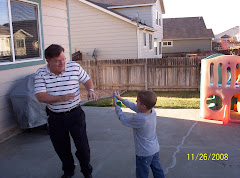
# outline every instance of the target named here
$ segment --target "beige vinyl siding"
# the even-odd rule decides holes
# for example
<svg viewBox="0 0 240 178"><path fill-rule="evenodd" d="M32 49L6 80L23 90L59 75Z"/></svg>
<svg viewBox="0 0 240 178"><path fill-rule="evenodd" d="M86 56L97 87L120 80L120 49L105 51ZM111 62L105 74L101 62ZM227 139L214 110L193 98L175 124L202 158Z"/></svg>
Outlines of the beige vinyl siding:
<svg viewBox="0 0 240 178"><path fill-rule="evenodd" d="M137 28L133 25L118 18L83 3L76 0L70 0L70 20L71 34L72 52L80 51L82 53L83 59L93 59L92 56L95 47L97 51L97 59L114 59L133 58L137 58L138 53L137 44Z"/></svg>
<svg viewBox="0 0 240 178"><path fill-rule="evenodd" d="M140 58L148 58L146 57L153 58L161 58L162 56L163 55L159 55L159 42L162 42L163 34L163 27L161 22L161 26L157 25L156 22L156 14L157 12L160 13L160 17L162 22L162 15L161 8L159 0L155 2L155 4L148 8L149 11L151 15L150 19L151 23L151 25L156 31L152 33L153 32L145 31L140 31ZM149 48L149 34L152 34L153 38L153 48L151 51ZM158 51L158 55L155 55L154 48L154 38L157 38L157 42L158 48L157 46ZM148 45L144 46L143 32L144 33L146 33L147 42L146 44Z"/></svg>
<svg viewBox="0 0 240 178"><path fill-rule="evenodd" d="M163 53L168 53L185 52L197 52L197 50L204 51L211 51L212 44L211 39L201 39L197 40L198 39L194 40L163 40L166 41L173 41L173 46L167 47L163 47Z"/></svg>
<svg viewBox="0 0 240 178"><path fill-rule="evenodd" d="M61 45L65 48L65 55L69 60L69 47L68 32L67 13L66 0L41 0L42 6L41 8L43 17L42 16L43 28L44 46L46 47L52 43L57 43ZM23 78L28 75L36 72L37 69L44 65L38 65L36 66L24 67L20 68L5 70L0 71L0 135L13 128L16 128L17 125L13 117L13 113L10 100L9 98L9 94L12 88L22 81Z"/></svg>
<svg viewBox="0 0 240 178"><path fill-rule="evenodd" d="M156 57L154 53L154 48L150 50L149 47L149 34L152 34L153 35L154 33L147 31L140 30L139 36L140 40L140 57L138 58L154 58ZM146 33L146 46L144 46L144 37L143 33ZM153 39L152 40L155 38L153 36Z"/></svg>
<svg viewBox="0 0 240 178"><path fill-rule="evenodd" d="M65 49L65 55L67 60L70 60L69 40L68 31L68 22L67 11L66 0L42 0L42 19L44 35L44 44L45 48L54 43L54 44L58 44L64 47Z"/></svg>
<svg viewBox="0 0 240 178"><path fill-rule="evenodd" d="M152 6L145 6L141 7L135 7L123 8L113 9L113 10L122 14L128 17L133 18L137 17L137 14L139 14L139 19L140 19L142 23L144 23L149 26L152 27L153 27L152 24Z"/></svg>
<svg viewBox="0 0 240 178"><path fill-rule="evenodd" d="M153 16L151 17L153 17L152 22L153 20L153 27L158 30L161 30L162 32L162 13L160 4L159 0L157 1L156 2L152 7L153 9L152 8L153 12ZM158 16L158 18L161 18L161 26L157 25L156 22L156 15L157 11L159 13Z"/></svg>
<svg viewBox="0 0 240 178"><path fill-rule="evenodd" d="M155 30L156 28L156 30L153 35L153 38L157 38L158 54L158 55L155 55L155 57L157 57L161 58L162 56L163 55L159 55L159 47L159 42L162 42L163 37L163 33L162 18L162 13L160 4L159 0L157 0L155 4L152 6L153 16L152 15L153 19L153 26ZM156 13L160 14L160 16L159 16L161 19L161 26L157 25L156 22Z"/></svg>

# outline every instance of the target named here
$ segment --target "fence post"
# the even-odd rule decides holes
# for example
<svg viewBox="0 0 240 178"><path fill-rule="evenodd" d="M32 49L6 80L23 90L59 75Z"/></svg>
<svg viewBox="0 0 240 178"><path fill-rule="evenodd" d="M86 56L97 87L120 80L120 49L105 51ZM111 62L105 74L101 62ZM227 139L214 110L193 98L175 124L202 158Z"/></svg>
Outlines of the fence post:
<svg viewBox="0 0 240 178"><path fill-rule="evenodd" d="M100 73L98 61L97 59L96 63L96 67L95 65L96 69L96 73L97 77L96 75L97 81L97 88L100 89L101 89L100 80Z"/></svg>
<svg viewBox="0 0 240 178"><path fill-rule="evenodd" d="M148 62L146 57L145 62L145 90L148 90Z"/></svg>
<svg viewBox="0 0 240 178"><path fill-rule="evenodd" d="M200 91L200 84L201 70L201 58L199 63L199 61L197 61L198 66L197 64L197 91Z"/></svg>

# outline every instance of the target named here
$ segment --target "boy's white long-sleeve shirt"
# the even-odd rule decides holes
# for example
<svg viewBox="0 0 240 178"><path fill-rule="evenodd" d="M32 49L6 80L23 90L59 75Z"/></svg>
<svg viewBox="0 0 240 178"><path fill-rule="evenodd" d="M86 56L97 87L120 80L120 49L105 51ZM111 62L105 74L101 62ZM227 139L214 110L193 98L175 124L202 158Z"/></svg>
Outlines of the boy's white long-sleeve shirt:
<svg viewBox="0 0 240 178"><path fill-rule="evenodd" d="M128 107L137 113L134 114L130 117L125 116L122 111L121 107L117 106L115 109L117 115L118 115L119 119L123 125L133 128L134 139L135 143L135 147L136 155L139 156L150 156L158 152L159 150L159 145L156 133L156 113L153 107L151 113L143 113L138 109L136 104L131 102L126 99L122 101L124 105Z"/></svg>

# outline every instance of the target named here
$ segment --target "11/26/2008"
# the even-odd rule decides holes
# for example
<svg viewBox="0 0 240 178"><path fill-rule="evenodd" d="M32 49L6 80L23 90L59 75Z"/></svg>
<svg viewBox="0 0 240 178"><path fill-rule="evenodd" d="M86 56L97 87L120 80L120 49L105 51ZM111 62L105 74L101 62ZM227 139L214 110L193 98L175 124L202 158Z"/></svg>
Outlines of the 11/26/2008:
<svg viewBox="0 0 240 178"><path fill-rule="evenodd" d="M202 153L192 154L194 153L190 154L188 153L187 155L187 159L190 160L201 160L199 161L204 160L202 161L211 160L213 161L218 160L227 160L229 159L228 154L229 153Z"/></svg>

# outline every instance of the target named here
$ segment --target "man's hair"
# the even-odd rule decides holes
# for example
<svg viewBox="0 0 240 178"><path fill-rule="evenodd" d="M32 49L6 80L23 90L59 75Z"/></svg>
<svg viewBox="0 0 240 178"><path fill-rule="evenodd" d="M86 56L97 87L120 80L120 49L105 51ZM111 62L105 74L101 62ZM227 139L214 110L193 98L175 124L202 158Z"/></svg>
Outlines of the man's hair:
<svg viewBox="0 0 240 178"><path fill-rule="evenodd" d="M153 91L143 90L141 91L139 91L137 96L142 104L146 106L147 109L151 109L155 106L157 99L156 95Z"/></svg>
<svg viewBox="0 0 240 178"><path fill-rule="evenodd" d="M60 52L64 52L64 48L62 46L55 44L51 44L50 46L45 49L45 57L46 59L50 59L56 57L57 57L62 53Z"/></svg>

